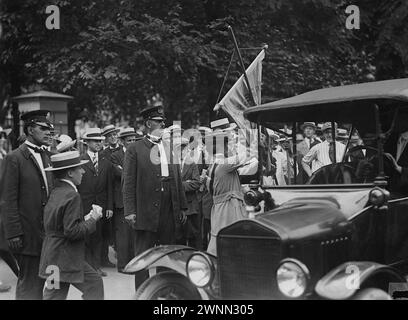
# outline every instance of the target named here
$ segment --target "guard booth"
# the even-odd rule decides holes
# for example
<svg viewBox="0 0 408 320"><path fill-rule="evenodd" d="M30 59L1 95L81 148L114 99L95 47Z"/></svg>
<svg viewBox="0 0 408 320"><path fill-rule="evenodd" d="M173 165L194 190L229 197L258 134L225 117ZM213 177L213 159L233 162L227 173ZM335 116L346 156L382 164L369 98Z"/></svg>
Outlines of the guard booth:
<svg viewBox="0 0 408 320"><path fill-rule="evenodd" d="M68 134L68 102L74 98L71 96L65 95L48 91L40 90L42 91L38 91L18 96L12 98L16 103L17 101L20 114L34 110L48 110L51 112L50 116L50 120L54 125L56 133L63 134ZM23 131L23 125L24 124L20 123L20 135Z"/></svg>

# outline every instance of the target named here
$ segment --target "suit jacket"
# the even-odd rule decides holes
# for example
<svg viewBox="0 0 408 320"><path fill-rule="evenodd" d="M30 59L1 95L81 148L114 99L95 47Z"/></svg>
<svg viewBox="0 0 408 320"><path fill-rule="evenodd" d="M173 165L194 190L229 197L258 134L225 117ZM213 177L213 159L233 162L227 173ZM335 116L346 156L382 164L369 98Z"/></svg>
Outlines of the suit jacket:
<svg viewBox="0 0 408 320"><path fill-rule="evenodd" d="M113 183L114 203L114 207L117 208L122 208L124 207L123 203L122 186L122 180L123 166L125 154L125 153L122 146L121 148L113 153L112 152L111 158L113 174Z"/></svg>
<svg viewBox="0 0 408 320"><path fill-rule="evenodd" d="M0 210L1 214L0 229L3 250L7 248L5 239L10 239L19 236L23 236L23 249L19 252L25 255L40 256L43 234L43 211L48 199L46 188L41 171L34 157L24 142L19 148L11 152L5 157L2 169L4 173L0 190ZM46 175L49 193L53 188L53 174L47 171ZM46 157L44 167L50 166L50 159Z"/></svg>
<svg viewBox="0 0 408 320"><path fill-rule="evenodd" d="M125 216L136 214L136 218L135 229L156 232L159 224L161 193L161 174L160 161L157 157L157 147L145 137L130 145L125 154L123 177L123 189L124 211ZM180 169L179 165L169 164L169 171L173 213L175 217L176 231L180 233L181 227L179 219L180 210L187 210L187 203L182 184Z"/></svg>
<svg viewBox="0 0 408 320"><path fill-rule="evenodd" d="M182 183L185 193L187 201L187 205L188 209L186 215L198 214L199 210L199 206L197 196L197 191L200 187L201 184L199 178L199 173L197 164L193 163L183 165L182 176Z"/></svg>
<svg viewBox="0 0 408 320"><path fill-rule="evenodd" d="M48 266L53 265L58 267L60 272L60 281L71 283L79 283L84 281L85 245L85 236L96 230L96 220L91 218L86 221L84 219L82 204L80 195L76 192L72 186L65 182L60 182L52 192L44 211L44 222L45 236L42 248L39 270L39 276L46 279L51 273L46 271Z"/></svg>
<svg viewBox="0 0 408 320"><path fill-rule="evenodd" d="M113 148L108 147L100 151L100 154L107 159L110 160L113 153L123 148L122 147L121 145L118 145L118 147L111 149Z"/></svg>
<svg viewBox="0 0 408 320"><path fill-rule="evenodd" d="M78 188L82 201L85 215L92 209L92 203L102 207L105 215L105 210L113 210L113 195L112 172L112 165L110 161L99 152L98 155L98 173L96 173L94 166L87 152L81 156L81 160L88 160L90 161L82 166L85 171L81 183Z"/></svg>
<svg viewBox="0 0 408 320"><path fill-rule="evenodd" d="M398 173L395 169L390 169L387 165L388 161L385 161L385 173L390 177L389 182L390 190L400 193L404 195L408 195L408 144L403 151L400 157L397 162L402 168L402 174ZM387 140L384 145L384 151L389 153L396 158L397 152L397 148L399 137L399 133L393 133Z"/></svg>
<svg viewBox="0 0 408 320"><path fill-rule="evenodd" d="M302 161L303 157L307 154L312 147L320 143L320 141L316 139L315 138L313 143L311 143L310 149L306 141L304 140L298 143L296 147L297 149L297 166L299 171L298 174L297 179L297 183L304 183L308 180L308 176L304 170L302 165Z"/></svg>

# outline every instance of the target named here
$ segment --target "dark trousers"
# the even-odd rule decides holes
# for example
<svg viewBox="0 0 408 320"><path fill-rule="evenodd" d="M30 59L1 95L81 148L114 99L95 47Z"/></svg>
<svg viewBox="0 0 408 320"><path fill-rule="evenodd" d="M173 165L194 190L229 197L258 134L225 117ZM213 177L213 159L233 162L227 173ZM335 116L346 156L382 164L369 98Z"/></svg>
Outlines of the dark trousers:
<svg viewBox="0 0 408 320"><path fill-rule="evenodd" d="M102 247L102 221L100 220L96 222L96 228L95 232L92 233L87 236L85 241L86 245L86 260L92 267L96 269L100 269L101 265Z"/></svg>
<svg viewBox="0 0 408 320"><path fill-rule="evenodd" d="M99 221L101 221L101 235L102 239L101 250L101 264L104 265L109 262L109 256L108 258L109 250L109 245L113 244L112 218L108 219L105 217Z"/></svg>
<svg viewBox="0 0 408 320"><path fill-rule="evenodd" d="M201 250L206 250L208 246L210 238L211 224L211 220L206 218L203 218L202 223L202 243L203 249Z"/></svg>
<svg viewBox="0 0 408 320"><path fill-rule="evenodd" d="M176 243L175 226L175 221L172 204L170 188L170 182L163 182L163 190L161 194L160 211L159 224L157 232L154 232L142 230L135 230L134 242L135 256L136 256L157 245L167 245ZM146 270L135 273L135 284L136 290L148 277L148 271Z"/></svg>
<svg viewBox="0 0 408 320"><path fill-rule="evenodd" d="M185 224L182 226L183 237L180 242L179 240L178 243L184 245L185 245L198 249L200 249L202 245L200 228L201 230L200 215L198 214L193 214L191 215L187 215L187 219Z"/></svg>
<svg viewBox="0 0 408 320"><path fill-rule="evenodd" d="M134 231L129 225L126 221L124 215L124 208L117 208L114 213L113 220L115 228L115 232L117 260L117 268L120 272L134 257Z"/></svg>
<svg viewBox="0 0 408 320"><path fill-rule="evenodd" d="M0 250L0 258L4 260L9 267L10 267L14 274L18 277L19 270L18 266L17 261L11 252L4 250Z"/></svg>
<svg viewBox="0 0 408 320"><path fill-rule="evenodd" d="M16 300L43 300L43 289L45 280L38 276L39 272L40 257L36 256L31 256L18 254L14 254L16 259L19 267L19 271L17 284L16 289Z"/></svg>
<svg viewBox="0 0 408 320"><path fill-rule="evenodd" d="M84 265L84 282L80 283L75 283L59 282L59 289L54 289L56 288L49 289L45 286L44 293L44 300L65 300L67 297L70 285L72 285L83 293L82 298L85 300L104 300L104 290L103 281L100 275L86 262Z"/></svg>

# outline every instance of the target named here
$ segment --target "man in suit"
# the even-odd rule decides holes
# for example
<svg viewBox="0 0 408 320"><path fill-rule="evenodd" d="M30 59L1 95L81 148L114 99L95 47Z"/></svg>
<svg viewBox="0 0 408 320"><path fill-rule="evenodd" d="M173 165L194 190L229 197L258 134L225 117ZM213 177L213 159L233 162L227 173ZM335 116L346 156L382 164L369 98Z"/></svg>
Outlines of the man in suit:
<svg viewBox="0 0 408 320"><path fill-rule="evenodd" d="M175 244L177 238L181 231L181 226L185 219L185 215L183 211L187 209L186 200L181 180L180 166L172 163L169 150L161 140L165 120L162 105L153 105L142 110L141 114L145 120L147 135L143 138L130 145L125 154L123 178L123 194L125 218L135 230L135 256L158 244ZM135 274L136 289L149 276L145 270Z"/></svg>
<svg viewBox="0 0 408 320"><path fill-rule="evenodd" d="M112 154L116 151L120 149L121 147L119 143L118 136L119 129L117 128L113 125L108 125L103 128L102 133L102 134L105 138L105 139L107 146L101 153L108 159L110 159Z"/></svg>
<svg viewBox="0 0 408 320"><path fill-rule="evenodd" d="M302 161L303 157L307 154L312 147L321 142L316 136L316 126L314 122L305 122L301 125L301 129L303 132L304 139L297 144L297 162L299 170L297 178L297 183L304 184L308 180L308 176L304 169L303 170Z"/></svg>
<svg viewBox="0 0 408 320"><path fill-rule="evenodd" d="M125 153L130 144L136 141L136 137L137 135L134 128L124 128L119 133L119 138L122 144L121 148L113 153L111 157L111 160L113 168L114 192L114 208L113 223L115 232L117 260L117 269L120 273L127 264L134 256L133 230L126 221L124 215L124 210L122 190L122 177Z"/></svg>
<svg viewBox="0 0 408 320"><path fill-rule="evenodd" d="M115 230L113 218L108 220L104 219L102 222L102 265L106 267L116 267L108 260L109 245L113 245L115 247L116 243L115 238ZM121 145L119 144L118 135L119 129L112 124L105 126L102 130L102 134L105 138L105 142L106 146L101 152L101 156L111 161L111 157L114 152L121 149Z"/></svg>
<svg viewBox="0 0 408 320"><path fill-rule="evenodd" d="M391 190L403 196L408 196L408 150L407 146L408 142L408 125L399 124L395 131L391 134L387 140L384 145L384 149L385 155L389 161L384 163L387 170L387 163L391 165L392 168L385 173L390 176L389 185Z"/></svg>
<svg viewBox="0 0 408 320"><path fill-rule="evenodd" d="M113 214L113 194L112 171L112 163L101 153L102 143L105 139L99 128L88 128L83 137L84 142L87 146L87 152L81 156L81 160L90 160L83 167L85 171L81 183L78 188L83 204L84 212L89 212L92 208L92 203L102 207L104 215L102 219L96 224L96 231L86 238L86 253L88 263L94 267L103 277L107 274L101 270L103 258L108 259L104 256L108 253L102 251L103 240L102 229L102 225L112 218Z"/></svg>
<svg viewBox="0 0 408 320"><path fill-rule="evenodd" d="M25 142L21 144L19 148L6 155L4 162L4 174L1 193L1 213L2 231L10 249L18 262L19 270L16 291L16 299L42 299L44 280L38 276L40 258L42 242L43 226L42 218L44 209L53 186L52 175L44 171L50 164L50 160L41 147L49 143L51 124L47 118L48 110L36 110L24 114L20 117L24 122L24 132L27 138Z"/></svg>
<svg viewBox="0 0 408 320"><path fill-rule="evenodd" d="M187 208L186 214L187 218L186 222L183 226L183 236L180 243L199 249L201 246L201 235L200 231L201 225L200 220L198 199L197 196L197 192L201 185L198 166L195 162L194 155L194 151L188 147L189 141L187 138L182 138L181 141L182 156L181 161L181 173L182 183L185 193L187 201Z"/></svg>

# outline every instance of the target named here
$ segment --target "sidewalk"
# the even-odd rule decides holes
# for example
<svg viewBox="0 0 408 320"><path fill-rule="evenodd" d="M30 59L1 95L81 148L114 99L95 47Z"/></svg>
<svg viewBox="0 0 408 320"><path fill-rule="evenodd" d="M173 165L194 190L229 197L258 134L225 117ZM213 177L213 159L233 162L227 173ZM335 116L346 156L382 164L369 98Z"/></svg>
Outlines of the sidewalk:
<svg viewBox="0 0 408 320"><path fill-rule="evenodd" d="M105 300L132 300L135 294L134 283L134 276L118 273L116 269L112 268L102 268L108 274L107 277L103 277L105 293ZM15 290L17 281L16 277L4 261L0 259L0 279L4 284L8 284L12 286L9 292L0 293L0 300L14 300L15 294ZM68 296L68 300L81 300L81 293L75 288L71 286Z"/></svg>

